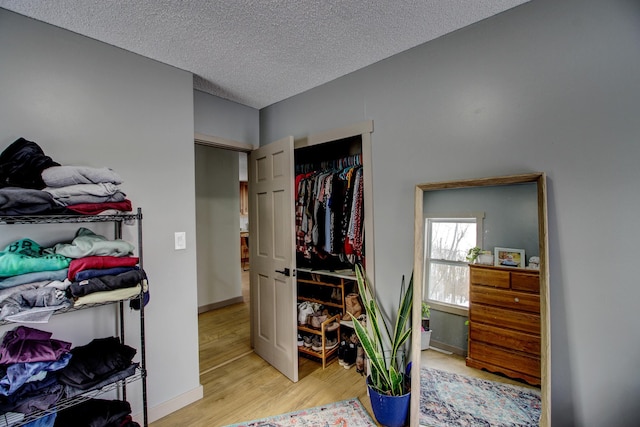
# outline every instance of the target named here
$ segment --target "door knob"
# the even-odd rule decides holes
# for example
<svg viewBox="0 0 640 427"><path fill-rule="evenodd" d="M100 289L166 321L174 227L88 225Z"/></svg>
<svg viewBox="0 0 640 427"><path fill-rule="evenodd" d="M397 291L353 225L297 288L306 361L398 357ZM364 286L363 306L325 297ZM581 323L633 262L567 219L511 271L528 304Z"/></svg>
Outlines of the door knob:
<svg viewBox="0 0 640 427"><path fill-rule="evenodd" d="M291 270L288 268L284 268L284 270L275 270L276 273L280 273L288 277L291 276Z"/></svg>

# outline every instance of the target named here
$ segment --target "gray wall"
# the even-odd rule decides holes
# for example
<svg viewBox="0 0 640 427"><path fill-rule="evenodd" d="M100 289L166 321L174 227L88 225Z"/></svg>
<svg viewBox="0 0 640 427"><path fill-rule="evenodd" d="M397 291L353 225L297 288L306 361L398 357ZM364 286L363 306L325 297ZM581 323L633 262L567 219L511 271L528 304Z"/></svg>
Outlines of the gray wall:
<svg viewBox="0 0 640 427"><path fill-rule="evenodd" d="M231 300L242 296L240 269L239 165L237 152L217 148L195 145L196 195L197 267L198 289L198 308L205 309L213 304Z"/></svg>
<svg viewBox="0 0 640 427"><path fill-rule="evenodd" d="M640 155L638 107L640 96L640 2L633 0L536 0L261 110L261 145L290 134L297 137L369 119L375 120L372 136L376 286L393 303L400 277L411 271L413 259L413 190L416 183L540 171L547 172L549 189L549 220L552 369L552 421L554 426L635 425L640 388L637 374L640 367L640 331L636 313L640 290L633 266L640 236L636 215L640 208L637 185L640 180Z"/></svg>
<svg viewBox="0 0 640 427"><path fill-rule="evenodd" d="M146 311L148 378L148 397L151 408L189 392L198 393L199 385L197 323L193 97L192 74L75 34L0 9L0 147L4 148L21 136L38 143L46 153L62 164L113 168L124 180L122 187L135 206L144 208L144 267L149 277L151 300ZM49 324L42 325L41 329L53 331L55 336L76 344L84 344L92 337L115 333L114 322L105 310L86 310L54 317ZM52 232L50 227L38 226L23 229L23 235L47 242L62 231ZM135 345L138 327L135 314L127 311L129 329L127 344ZM141 410L139 383L127 390L135 414ZM185 251L174 251L174 231L186 231L187 247ZM132 241L136 232L130 227L125 227L125 238ZM8 237L4 227L1 232L2 247ZM74 236L71 232L65 232L67 238Z"/></svg>
<svg viewBox="0 0 640 427"><path fill-rule="evenodd" d="M256 109L233 102L216 97L200 91L194 90L194 128L196 133L201 133L207 135L231 140L253 145L258 147L259 131L259 113Z"/></svg>

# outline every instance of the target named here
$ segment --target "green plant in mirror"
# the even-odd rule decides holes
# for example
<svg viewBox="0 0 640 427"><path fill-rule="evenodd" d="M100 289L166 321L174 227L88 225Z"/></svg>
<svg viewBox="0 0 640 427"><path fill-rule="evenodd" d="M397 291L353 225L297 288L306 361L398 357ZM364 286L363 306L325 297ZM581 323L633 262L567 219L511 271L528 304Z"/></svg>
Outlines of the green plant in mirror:
<svg viewBox="0 0 640 427"><path fill-rule="evenodd" d="M430 307L427 303L423 301L421 304L421 317L424 319L430 318Z"/></svg>
<svg viewBox="0 0 640 427"><path fill-rule="evenodd" d="M354 329L357 336L369 361L370 376L370 383L379 393L395 396L405 395L409 390L409 383L405 377L405 364L404 360L405 350L405 344L411 335L410 321L413 297L413 274L405 290L404 275L402 279L400 301L397 310L394 329L390 329L387 320L384 316L374 295L366 274L360 265L356 265L356 276L359 290L366 312L366 326L353 316Z"/></svg>
<svg viewBox="0 0 640 427"><path fill-rule="evenodd" d="M482 249L481 248L476 246L468 250L468 253L466 259L470 262L474 262L478 256L482 251Z"/></svg>

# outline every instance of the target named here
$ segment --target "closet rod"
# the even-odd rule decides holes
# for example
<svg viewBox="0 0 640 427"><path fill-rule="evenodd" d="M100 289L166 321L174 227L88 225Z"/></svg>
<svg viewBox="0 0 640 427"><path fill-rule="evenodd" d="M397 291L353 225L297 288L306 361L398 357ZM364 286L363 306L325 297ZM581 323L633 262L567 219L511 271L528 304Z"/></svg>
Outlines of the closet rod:
<svg viewBox="0 0 640 427"><path fill-rule="evenodd" d="M360 153L336 159L304 164L296 165L296 173L306 173L318 170L336 169L340 170L349 167L362 165L362 154Z"/></svg>

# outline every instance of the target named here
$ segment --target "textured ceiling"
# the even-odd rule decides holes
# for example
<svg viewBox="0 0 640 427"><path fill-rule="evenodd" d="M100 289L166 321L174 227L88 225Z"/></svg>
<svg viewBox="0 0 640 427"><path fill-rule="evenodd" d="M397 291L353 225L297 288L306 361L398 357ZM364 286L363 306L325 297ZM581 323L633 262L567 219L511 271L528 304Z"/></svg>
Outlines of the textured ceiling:
<svg viewBox="0 0 640 427"><path fill-rule="evenodd" d="M194 88L256 108L264 107L329 81L403 51L521 4L529 0L216 0L0 0L0 7L46 22L194 73Z"/></svg>

